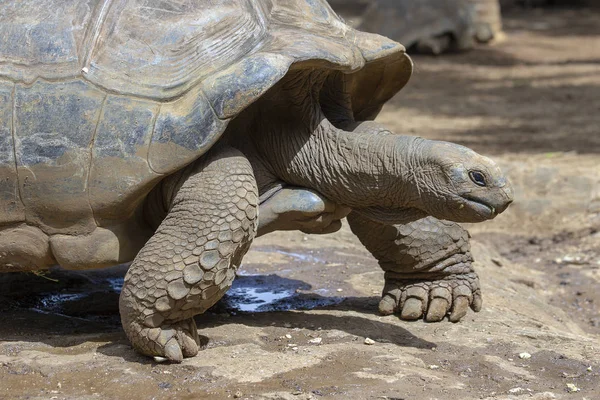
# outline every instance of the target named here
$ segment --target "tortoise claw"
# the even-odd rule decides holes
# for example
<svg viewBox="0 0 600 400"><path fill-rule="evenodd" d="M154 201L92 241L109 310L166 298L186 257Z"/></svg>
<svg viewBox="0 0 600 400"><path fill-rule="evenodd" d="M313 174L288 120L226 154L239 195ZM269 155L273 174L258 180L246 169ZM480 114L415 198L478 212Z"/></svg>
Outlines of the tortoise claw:
<svg viewBox="0 0 600 400"><path fill-rule="evenodd" d="M398 314L403 320L415 320L423 318L426 322L439 322L447 316L450 322L458 322L466 315L469 307L478 313L481 309L482 303L478 276L473 272L449 275L438 279L427 280L423 279L402 279L386 277L386 283L379 306L379 310L382 315Z"/></svg>

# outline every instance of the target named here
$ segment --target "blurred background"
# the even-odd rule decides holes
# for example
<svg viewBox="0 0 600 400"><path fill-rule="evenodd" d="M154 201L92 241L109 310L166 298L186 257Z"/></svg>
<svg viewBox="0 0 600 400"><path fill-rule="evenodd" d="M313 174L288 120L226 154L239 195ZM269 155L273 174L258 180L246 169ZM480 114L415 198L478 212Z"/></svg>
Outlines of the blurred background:
<svg viewBox="0 0 600 400"><path fill-rule="evenodd" d="M497 42L504 39L502 28L502 15L520 8L563 7L593 7L598 2L594 0L427 0L328 0L333 8L351 25L359 30L382 34L403 43L412 52L437 55L443 52L472 49L476 43L484 43Z"/></svg>

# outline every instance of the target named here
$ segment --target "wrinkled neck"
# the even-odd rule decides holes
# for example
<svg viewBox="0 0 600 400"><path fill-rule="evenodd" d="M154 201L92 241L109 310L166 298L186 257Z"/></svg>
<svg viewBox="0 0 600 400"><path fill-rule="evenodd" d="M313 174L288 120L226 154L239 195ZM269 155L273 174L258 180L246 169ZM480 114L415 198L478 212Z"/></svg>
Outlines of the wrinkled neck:
<svg viewBox="0 0 600 400"><path fill-rule="evenodd" d="M275 132L262 136L263 157L267 159L274 173L287 183L316 190L336 203L355 208L361 208L375 206L394 208L412 207L418 197L414 172L419 158L417 152L423 140L417 137L393 135L374 135L365 133L349 132L336 128L324 118L313 129L300 132Z"/></svg>
<svg viewBox="0 0 600 400"><path fill-rule="evenodd" d="M389 208L409 208L417 204L419 199L418 172L424 140L413 136L375 134L371 132L349 131L338 128L343 126L350 130L355 123L343 110L351 113L350 105L344 95L343 88L327 85L328 74L315 69L290 73L254 106L249 119L251 124L239 126L239 131L248 132L259 156L272 174L286 183L315 190L336 203L355 208L362 208L374 206ZM326 116L334 117L335 127ZM325 107L320 106L325 101Z"/></svg>

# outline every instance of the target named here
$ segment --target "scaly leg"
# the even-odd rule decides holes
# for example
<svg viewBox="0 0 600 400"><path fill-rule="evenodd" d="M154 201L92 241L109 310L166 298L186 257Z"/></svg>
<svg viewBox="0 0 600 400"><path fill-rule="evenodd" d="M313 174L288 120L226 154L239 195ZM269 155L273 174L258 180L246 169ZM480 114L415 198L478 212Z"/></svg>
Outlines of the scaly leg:
<svg viewBox="0 0 600 400"><path fill-rule="evenodd" d="M252 169L246 158L237 150L226 148L206 155L191 168L186 169L188 176L174 178L175 186L167 198L172 197L167 215L154 234L134 260L126 276L120 299L120 308L123 327L134 348L141 353L150 356L164 357L172 361L181 362L183 358L196 355L198 351L198 337L193 317L205 311L219 300L230 287L234 279L236 270L255 236L257 225L258 191Z"/></svg>
<svg viewBox="0 0 600 400"><path fill-rule="evenodd" d="M352 231L379 262L385 273L385 283L379 309L382 314L387 315L398 312L403 319L412 320L422 318L429 322L440 321L449 313L449 321L457 322L466 314L469 306L476 312L480 310L482 302L478 277L472 267L473 260L470 252L469 233L458 224L429 217L424 218L404 224L388 225L372 221L356 213L352 213L347 217Z"/></svg>

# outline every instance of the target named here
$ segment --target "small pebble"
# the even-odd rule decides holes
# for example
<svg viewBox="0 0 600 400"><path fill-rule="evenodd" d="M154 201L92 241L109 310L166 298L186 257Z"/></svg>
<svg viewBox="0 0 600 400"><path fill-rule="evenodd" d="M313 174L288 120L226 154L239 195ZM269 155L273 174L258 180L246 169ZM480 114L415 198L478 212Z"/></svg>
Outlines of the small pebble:
<svg viewBox="0 0 600 400"><path fill-rule="evenodd" d="M566 385L567 387L567 391L571 393L578 392L580 391L580 388L579 388L575 385L571 383L567 383Z"/></svg>
<svg viewBox="0 0 600 400"><path fill-rule="evenodd" d="M168 361L168 359L164 357L156 356L154 356L154 361L158 363L164 363L164 362Z"/></svg>
<svg viewBox="0 0 600 400"><path fill-rule="evenodd" d="M289 334L287 334L284 336L288 339L291 339L293 337Z"/></svg>
<svg viewBox="0 0 600 400"><path fill-rule="evenodd" d="M519 358L522 359L529 359L531 358L531 354L530 354L526 352L523 352L519 354Z"/></svg>
<svg viewBox="0 0 600 400"><path fill-rule="evenodd" d="M235 392L233 396L235 398L240 398L244 395L243 394L242 392L238 390L238 391Z"/></svg>
<svg viewBox="0 0 600 400"><path fill-rule="evenodd" d="M574 264L578 265L585 264L586 262L583 257L580 256L566 255L561 259L566 263Z"/></svg>
<svg viewBox="0 0 600 400"><path fill-rule="evenodd" d="M435 370L441 368L437 365L429 365L429 367L428 368L432 370Z"/></svg>
<svg viewBox="0 0 600 400"><path fill-rule="evenodd" d="M309 343L314 344L320 344L322 342L322 338L318 337L310 340L309 339Z"/></svg>
<svg viewBox="0 0 600 400"><path fill-rule="evenodd" d="M592 366L589 366L586 370L586 371L591 372L592 372Z"/></svg>
<svg viewBox="0 0 600 400"><path fill-rule="evenodd" d="M366 339L365 337L364 344L368 345L372 345L376 343L374 340L367 337Z"/></svg>
<svg viewBox="0 0 600 400"><path fill-rule="evenodd" d="M342 292L344 290L340 288L339 288L335 290L338 292Z"/></svg>
<svg viewBox="0 0 600 400"><path fill-rule="evenodd" d="M524 391L524 389L520 387L514 387L516 388L509 389L508 392L512 394L515 394L520 393Z"/></svg>

